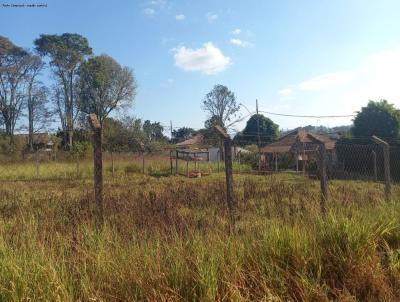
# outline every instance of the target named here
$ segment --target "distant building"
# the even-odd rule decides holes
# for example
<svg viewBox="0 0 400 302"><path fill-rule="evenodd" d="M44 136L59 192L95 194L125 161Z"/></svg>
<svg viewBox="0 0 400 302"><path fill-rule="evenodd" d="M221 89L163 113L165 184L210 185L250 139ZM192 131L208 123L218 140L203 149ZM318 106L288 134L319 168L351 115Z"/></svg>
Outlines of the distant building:
<svg viewBox="0 0 400 302"><path fill-rule="evenodd" d="M209 153L210 161L218 161L218 158L220 158L220 150L219 146L214 145L210 143L211 142L203 137L205 136L201 134L197 134L191 138L176 144L176 148L182 150L195 150L208 151ZM249 151L239 147L233 146L232 151L235 158L239 152L245 153L249 152Z"/></svg>
<svg viewBox="0 0 400 302"><path fill-rule="evenodd" d="M34 133L33 136L33 144L35 149L43 149L46 151L53 151L54 143L51 139L50 135L47 133ZM18 138L23 139L28 146L29 143L29 135L27 134L16 134L15 137Z"/></svg>
<svg viewBox="0 0 400 302"><path fill-rule="evenodd" d="M337 141L325 135L308 132L303 128L298 128L281 137L275 142L267 145L260 149L263 161L275 161L275 166L278 157L283 154L287 154L293 157L296 163L296 170L300 161L303 167L305 166L305 162L311 159L315 159L316 152L322 144L325 146L329 162L336 161L336 154L335 147Z"/></svg>

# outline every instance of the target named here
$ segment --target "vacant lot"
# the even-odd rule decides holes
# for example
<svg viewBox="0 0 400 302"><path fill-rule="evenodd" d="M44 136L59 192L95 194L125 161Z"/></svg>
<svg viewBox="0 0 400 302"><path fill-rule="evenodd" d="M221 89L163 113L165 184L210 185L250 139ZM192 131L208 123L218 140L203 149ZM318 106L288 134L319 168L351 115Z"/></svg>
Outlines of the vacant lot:
<svg viewBox="0 0 400 302"><path fill-rule="evenodd" d="M5 176L0 183L0 301L133 301L137 300L158 301L258 301L398 301L400 296L400 206L396 198L390 203L383 202L383 185L370 183L334 181L330 183L329 212L324 220L319 215L319 182L296 176L287 175L265 176L235 175L235 187L240 217L234 231L230 233L226 208L224 174L216 174L200 179L190 179L174 176L157 178L132 172L105 178L105 228L100 232L95 230L92 217L94 208L91 177L78 180L71 179L30 179L29 174L23 181L8 181ZM393 196L399 196L400 188L393 186Z"/></svg>

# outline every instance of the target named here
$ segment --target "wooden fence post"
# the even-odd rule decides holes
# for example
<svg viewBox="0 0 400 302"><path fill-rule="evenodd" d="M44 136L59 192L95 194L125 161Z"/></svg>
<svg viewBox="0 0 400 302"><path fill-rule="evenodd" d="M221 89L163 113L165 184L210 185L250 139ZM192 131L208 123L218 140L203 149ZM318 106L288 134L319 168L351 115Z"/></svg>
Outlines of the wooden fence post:
<svg viewBox="0 0 400 302"><path fill-rule="evenodd" d="M222 127L216 125L215 128L220 136L224 141L224 150L225 170L226 176L227 198L227 203L230 214L230 219L232 227L235 225L236 217L236 203L234 195L233 184L232 158L232 140Z"/></svg>
<svg viewBox="0 0 400 302"><path fill-rule="evenodd" d="M384 170L385 191L385 198L386 200L390 200L391 194L391 190L390 169L390 148L389 144L385 141L375 136L372 136L372 140L376 143L382 146L383 150Z"/></svg>
<svg viewBox="0 0 400 302"><path fill-rule="evenodd" d="M170 151L170 175L174 174L173 173L173 168L172 155L172 151Z"/></svg>
<svg viewBox="0 0 400 302"><path fill-rule="evenodd" d="M175 159L175 175L179 174L178 173L178 154L179 156L178 152L179 153L176 149L176 153L175 156L176 154Z"/></svg>
<svg viewBox="0 0 400 302"><path fill-rule="evenodd" d="M327 172L326 165L327 167L326 158L326 151L325 144L321 144L319 147L319 158L320 186L321 190L320 207L322 214L325 215L326 213L326 203L328 199L328 189Z"/></svg>
<svg viewBox="0 0 400 302"><path fill-rule="evenodd" d="M104 223L103 210L103 182L102 159L102 131L100 123L97 118L96 114L89 114L88 119L89 123L93 131L94 155L94 187L95 191L96 213L96 221L97 227L102 227Z"/></svg>
<svg viewBox="0 0 400 302"><path fill-rule="evenodd" d="M372 151L373 165L374 181L377 182L377 167L376 156L376 152L374 151Z"/></svg>

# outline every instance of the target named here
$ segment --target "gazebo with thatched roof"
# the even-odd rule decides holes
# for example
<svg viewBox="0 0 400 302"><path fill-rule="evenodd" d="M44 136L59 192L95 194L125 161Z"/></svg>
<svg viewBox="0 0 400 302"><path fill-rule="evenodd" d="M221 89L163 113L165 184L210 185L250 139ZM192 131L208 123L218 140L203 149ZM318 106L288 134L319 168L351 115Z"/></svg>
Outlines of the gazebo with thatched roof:
<svg viewBox="0 0 400 302"><path fill-rule="evenodd" d="M267 159L275 161L275 170L278 170L278 156L284 154L288 154L295 158L297 171L299 167L299 160L302 164L303 170L304 171L306 162L315 157L317 151L320 145L324 145L329 159L332 160L336 159L335 150L336 140L324 135L308 132L303 128L298 128L281 137L276 141L261 148L260 151L263 157L264 163Z"/></svg>

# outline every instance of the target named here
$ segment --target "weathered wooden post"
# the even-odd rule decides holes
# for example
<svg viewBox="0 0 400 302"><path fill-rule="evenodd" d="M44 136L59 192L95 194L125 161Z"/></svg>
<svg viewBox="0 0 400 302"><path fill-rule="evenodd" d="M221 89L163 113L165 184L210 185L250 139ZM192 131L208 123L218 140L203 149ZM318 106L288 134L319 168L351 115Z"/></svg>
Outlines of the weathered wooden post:
<svg viewBox="0 0 400 302"><path fill-rule="evenodd" d="M377 181L377 167L376 156L376 152L374 151L372 151L373 166L374 180L376 183Z"/></svg>
<svg viewBox="0 0 400 302"><path fill-rule="evenodd" d="M227 198L227 203L230 215L231 226L234 226L236 219L236 201L234 196L233 183L232 159L232 140L223 128L217 125L216 124L215 128L220 136L224 141L224 149L225 171L226 176Z"/></svg>
<svg viewBox="0 0 400 302"><path fill-rule="evenodd" d="M390 148L389 144L385 141L375 136L372 136L372 140L376 143L382 146L383 150L384 170L385 191L385 196L386 200L390 200L391 194L391 190L390 169Z"/></svg>
<svg viewBox="0 0 400 302"><path fill-rule="evenodd" d="M321 191L320 206L321 212L324 216L326 213L326 203L328 199L328 187L327 174L327 170L326 165L327 167L326 158L326 151L325 144L321 144L319 147L319 159L320 185Z"/></svg>
<svg viewBox="0 0 400 302"><path fill-rule="evenodd" d="M170 151L170 175L174 174L173 173L173 168L172 155L172 151Z"/></svg>
<svg viewBox="0 0 400 302"><path fill-rule="evenodd" d="M104 223L103 210L103 182L102 159L102 132L101 125L97 118L96 114L91 114L88 116L88 120L93 132L94 156L94 188L95 192L96 214L96 221L97 227L102 227Z"/></svg>
<svg viewBox="0 0 400 302"><path fill-rule="evenodd" d="M176 176L179 172L178 171L178 152L176 149L176 155L175 160L176 164L175 162L175 170L176 168L175 173Z"/></svg>

